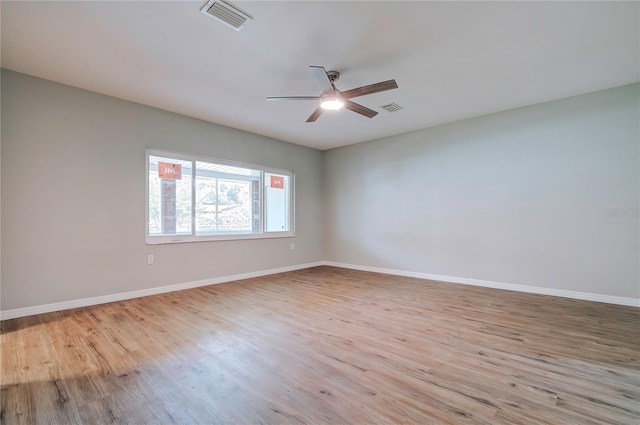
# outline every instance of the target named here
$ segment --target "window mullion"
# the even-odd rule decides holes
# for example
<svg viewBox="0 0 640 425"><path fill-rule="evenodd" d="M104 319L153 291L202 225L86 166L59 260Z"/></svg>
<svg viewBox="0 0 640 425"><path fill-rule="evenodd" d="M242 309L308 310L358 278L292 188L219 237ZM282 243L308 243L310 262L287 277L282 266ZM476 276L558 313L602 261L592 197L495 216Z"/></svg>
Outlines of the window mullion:
<svg viewBox="0 0 640 425"><path fill-rule="evenodd" d="M266 205L265 186L266 182L265 181L265 174L264 170L260 170L260 191L259 195L260 199L259 198L260 210L260 224L259 226L260 230L260 234L265 233L266 211Z"/></svg>

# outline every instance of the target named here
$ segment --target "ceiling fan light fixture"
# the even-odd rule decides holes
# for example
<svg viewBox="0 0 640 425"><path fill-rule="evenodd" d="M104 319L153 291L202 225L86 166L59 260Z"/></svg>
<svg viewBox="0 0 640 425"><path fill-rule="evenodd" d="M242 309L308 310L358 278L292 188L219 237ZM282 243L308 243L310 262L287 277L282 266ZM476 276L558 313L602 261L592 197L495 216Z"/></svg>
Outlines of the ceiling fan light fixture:
<svg viewBox="0 0 640 425"><path fill-rule="evenodd" d="M343 100L338 96L330 96L332 97L327 97L323 99L320 106L324 109L327 110L337 110L341 109L344 105L345 104Z"/></svg>

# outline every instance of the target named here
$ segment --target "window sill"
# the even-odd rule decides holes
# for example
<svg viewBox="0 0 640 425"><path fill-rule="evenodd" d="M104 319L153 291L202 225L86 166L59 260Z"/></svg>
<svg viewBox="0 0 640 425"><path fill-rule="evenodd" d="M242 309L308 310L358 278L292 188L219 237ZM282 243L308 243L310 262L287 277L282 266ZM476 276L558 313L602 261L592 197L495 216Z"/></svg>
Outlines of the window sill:
<svg viewBox="0 0 640 425"><path fill-rule="evenodd" d="M290 238L295 237L295 232L273 232L266 234L246 234L220 235L198 236L182 236L178 235L172 236L146 236L146 245L178 244L183 243L206 242L241 240L271 239L284 238Z"/></svg>

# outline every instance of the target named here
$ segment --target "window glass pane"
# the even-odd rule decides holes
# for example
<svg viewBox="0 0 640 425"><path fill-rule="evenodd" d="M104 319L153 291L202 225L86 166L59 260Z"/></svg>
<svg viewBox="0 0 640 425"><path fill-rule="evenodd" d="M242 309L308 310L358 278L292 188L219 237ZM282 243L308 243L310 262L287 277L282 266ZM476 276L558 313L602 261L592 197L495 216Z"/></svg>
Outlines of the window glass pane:
<svg viewBox="0 0 640 425"><path fill-rule="evenodd" d="M290 230L290 176L270 173L265 173L265 202L266 206L265 217L266 221L265 226L265 232L284 232Z"/></svg>
<svg viewBox="0 0 640 425"><path fill-rule="evenodd" d="M178 235L191 234L191 162L173 158L153 156L149 155L149 162L149 235Z"/></svg>
<svg viewBox="0 0 640 425"><path fill-rule="evenodd" d="M201 171L204 174L208 172L212 173L216 173L231 174L241 176L250 176L259 178L260 174L260 170L257 170L233 166L198 161L196 167L199 172Z"/></svg>
<svg viewBox="0 0 640 425"><path fill-rule="evenodd" d="M217 230L216 226L217 214L217 179L215 178L200 176L200 168L197 168L196 181L196 233L213 232Z"/></svg>
<svg viewBox="0 0 640 425"><path fill-rule="evenodd" d="M246 168L196 161L196 235L201 235L221 233L260 233L260 219L259 191L260 171Z"/></svg>
<svg viewBox="0 0 640 425"><path fill-rule="evenodd" d="M236 181L232 180L218 179L218 212L217 221L218 231L233 231L252 232L251 195L251 182L247 181Z"/></svg>

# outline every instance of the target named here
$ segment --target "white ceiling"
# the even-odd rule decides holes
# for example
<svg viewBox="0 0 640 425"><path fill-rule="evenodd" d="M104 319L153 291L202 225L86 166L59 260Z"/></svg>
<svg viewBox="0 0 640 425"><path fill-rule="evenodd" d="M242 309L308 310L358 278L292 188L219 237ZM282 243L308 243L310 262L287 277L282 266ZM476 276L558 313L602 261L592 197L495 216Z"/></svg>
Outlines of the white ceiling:
<svg viewBox="0 0 640 425"><path fill-rule="evenodd" d="M234 3L254 17L240 33L199 12L204 1L88 1L66 2L1 1L2 67L20 72L322 150L416 130L471 117L618 86L640 81L639 50L640 2L535 2L265 1L238 1ZM394 78L399 89L352 99L380 113L371 120L347 110L325 113L314 123L304 122L318 104L313 101L265 102L265 96L319 95L323 88L308 69L311 64L342 72L337 88L344 90ZM405 109L391 114L379 107L393 101Z"/></svg>

